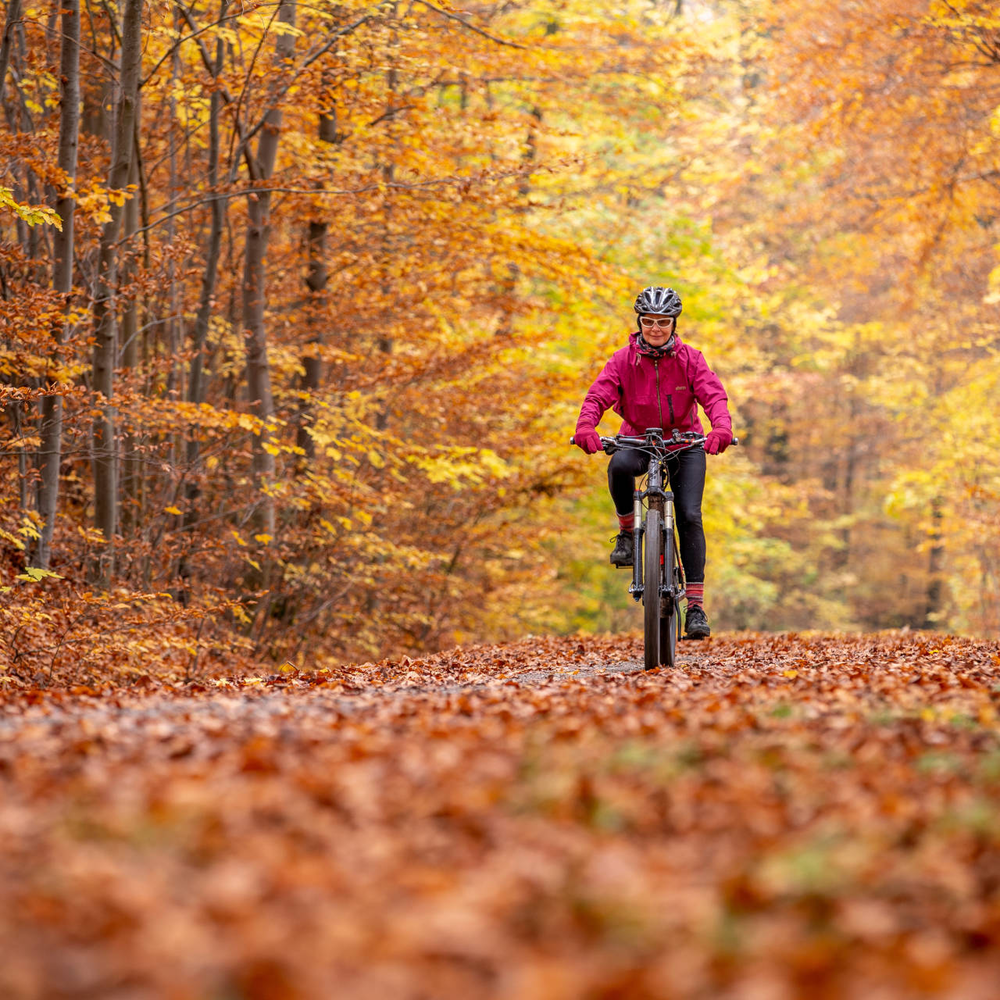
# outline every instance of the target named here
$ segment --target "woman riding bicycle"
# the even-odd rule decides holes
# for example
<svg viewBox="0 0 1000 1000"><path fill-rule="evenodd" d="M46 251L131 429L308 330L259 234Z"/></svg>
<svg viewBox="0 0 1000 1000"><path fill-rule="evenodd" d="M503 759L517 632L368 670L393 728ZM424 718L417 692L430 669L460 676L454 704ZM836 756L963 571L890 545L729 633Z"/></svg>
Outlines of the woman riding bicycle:
<svg viewBox="0 0 1000 1000"><path fill-rule="evenodd" d="M625 419L619 432L626 435L642 435L647 428L660 427L667 435L674 429L704 433L696 405L701 404L712 426L702 448L677 449L667 462L670 487L674 494L681 558L686 577L687 605L685 620L685 639L705 639L712 633L704 609L704 584L706 549L701 510L706 468L705 453L720 454L732 443L732 426L727 395L717 375L709 368L701 352L682 342L676 332L677 318L683 309L680 297L674 289L654 286L643 289L633 304L638 317L638 329L630 334L628 345L615 352L588 391L576 427L574 442L589 455L602 449L596 426L609 407ZM609 561L616 566L632 566L634 521L633 498L636 477L646 472L649 456L639 451L617 451L608 466L609 489L618 516L619 532Z"/></svg>

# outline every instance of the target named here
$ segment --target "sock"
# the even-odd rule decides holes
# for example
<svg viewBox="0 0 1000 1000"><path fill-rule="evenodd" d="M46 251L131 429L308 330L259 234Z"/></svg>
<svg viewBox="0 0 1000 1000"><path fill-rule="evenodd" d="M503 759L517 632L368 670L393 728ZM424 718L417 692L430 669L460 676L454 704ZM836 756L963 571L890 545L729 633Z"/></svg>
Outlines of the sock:
<svg viewBox="0 0 1000 1000"><path fill-rule="evenodd" d="M689 607L693 605L703 606L704 596L704 581L698 582L687 582L686 589L687 604Z"/></svg>
<svg viewBox="0 0 1000 1000"><path fill-rule="evenodd" d="M617 515L619 523L620 530L630 532L634 531L634 521L635 517L634 512L627 515Z"/></svg>

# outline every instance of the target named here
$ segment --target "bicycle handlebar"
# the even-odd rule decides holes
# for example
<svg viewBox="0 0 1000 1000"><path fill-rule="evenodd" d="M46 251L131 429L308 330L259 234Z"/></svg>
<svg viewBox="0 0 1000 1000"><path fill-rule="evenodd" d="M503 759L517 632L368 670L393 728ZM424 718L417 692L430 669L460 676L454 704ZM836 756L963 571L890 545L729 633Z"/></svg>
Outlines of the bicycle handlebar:
<svg viewBox="0 0 1000 1000"><path fill-rule="evenodd" d="M600 436L602 450L611 455L610 447L613 451L621 448L643 448L660 443L664 445L676 445L673 451L684 450L704 443L707 439L705 435L694 432L680 432L675 429L671 437L665 439L659 431L659 442L654 439L652 443L647 436L628 436L624 435ZM729 446L738 446L740 442L739 437L733 436ZM575 434L570 439L570 444L575 445Z"/></svg>

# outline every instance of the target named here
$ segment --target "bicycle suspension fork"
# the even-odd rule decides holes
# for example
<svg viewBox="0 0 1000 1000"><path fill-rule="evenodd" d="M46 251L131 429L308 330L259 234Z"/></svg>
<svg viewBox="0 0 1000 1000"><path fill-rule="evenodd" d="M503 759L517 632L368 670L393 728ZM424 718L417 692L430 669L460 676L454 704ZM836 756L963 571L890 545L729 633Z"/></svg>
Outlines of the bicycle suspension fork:
<svg viewBox="0 0 1000 1000"><path fill-rule="evenodd" d="M645 528L642 521L642 502L643 494L637 488L634 492L633 552L633 580L629 591L637 602L641 599L643 590L642 569L642 538Z"/></svg>

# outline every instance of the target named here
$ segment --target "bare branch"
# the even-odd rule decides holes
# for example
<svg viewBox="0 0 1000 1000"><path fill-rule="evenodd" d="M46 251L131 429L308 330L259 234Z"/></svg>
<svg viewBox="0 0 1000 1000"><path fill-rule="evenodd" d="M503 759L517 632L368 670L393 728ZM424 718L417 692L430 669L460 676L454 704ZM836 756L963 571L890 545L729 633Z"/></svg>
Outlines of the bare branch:
<svg viewBox="0 0 1000 1000"><path fill-rule="evenodd" d="M468 29L490 40L497 44L523 50L529 47L500 37L499 37L471 23L457 14L442 9L429 2L429 0L414 0L448 19L456 21Z"/></svg>

